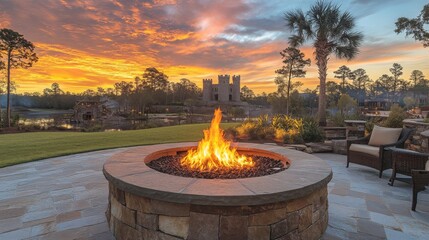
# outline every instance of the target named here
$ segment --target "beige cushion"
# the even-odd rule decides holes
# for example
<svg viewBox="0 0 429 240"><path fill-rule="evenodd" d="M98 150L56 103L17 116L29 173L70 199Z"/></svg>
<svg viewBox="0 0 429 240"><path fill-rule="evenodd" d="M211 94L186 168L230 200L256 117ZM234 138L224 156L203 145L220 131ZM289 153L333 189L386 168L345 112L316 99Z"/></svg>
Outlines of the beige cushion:
<svg viewBox="0 0 429 240"><path fill-rule="evenodd" d="M368 145L374 146L378 146L387 144L391 144L397 142L402 131L402 128L387 128L376 126L374 126Z"/></svg>
<svg viewBox="0 0 429 240"><path fill-rule="evenodd" d="M428 171L429 171L429 160L428 160L425 165L425 170Z"/></svg>
<svg viewBox="0 0 429 240"><path fill-rule="evenodd" d="M379 156L379 147L369 146L370 145L356 144L351 144L349 150L353 151L366 153L374 156L377 157Z"/></svg>

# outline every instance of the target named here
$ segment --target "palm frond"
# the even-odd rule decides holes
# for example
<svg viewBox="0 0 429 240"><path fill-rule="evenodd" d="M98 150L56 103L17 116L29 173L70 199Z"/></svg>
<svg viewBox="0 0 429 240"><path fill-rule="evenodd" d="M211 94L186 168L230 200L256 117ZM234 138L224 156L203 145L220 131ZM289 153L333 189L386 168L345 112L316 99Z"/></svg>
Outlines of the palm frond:
<svg viewBox="0 0 429 240"><path fill-rule="evenodd" d="M357 46L354 46L359 43L353 42L346 45L339 45L335 46L334 51L337 58L344 58L348 60L349 60L355 57L359 52L359 50Z"/></svg>
<svg viewBox="0 0 429 240"><path fill-rule="evenodd" d="M338 20L334 25L332 31L332 35L333 37L338 36L340 36L342 33L347 32L354 28L355 24L354 22L354 18L352 16L349 12L344 12L338 19Z"/></svg>
<svg viewBox="0 0 429 240"><path fill-rule="evenodd" d="M296 11L292 11L286 12L284 18L286 22L286 25L291 31L295 33L295 35L290 37L289 39L290 39L289 43L295 47L302 44L305 40L307 38L312 34L311 26L307 20L305 15L303 11L301 10L294 10Z"/></svg>
<svg viewBox="0 0 429 240"><path fill-rule="evenodd" d="M289 37L289 43L293 48L294 46L294 48L299 46L303 44L304 42L305 41L303 36L297 35L293 35Z"/></svg>

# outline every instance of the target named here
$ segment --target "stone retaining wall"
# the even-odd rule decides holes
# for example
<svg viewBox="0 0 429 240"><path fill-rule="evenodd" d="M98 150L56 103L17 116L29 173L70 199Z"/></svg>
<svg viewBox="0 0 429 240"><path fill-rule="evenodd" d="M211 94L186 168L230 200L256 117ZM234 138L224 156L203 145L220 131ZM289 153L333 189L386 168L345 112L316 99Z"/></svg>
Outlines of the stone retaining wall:
<svg viewBox="0 0 429 240"><path fill-rule="evenodd" d="M110 228L116 239L160 239L171 240L186 239L195 240L199 239L210 240L220 239L224 240L255 239L261 240L268 239L319 239L326 229L328 221L328 214L327 189L326 185L304 197L288 201L271 204L251 206L211 206L174 203L147 198L131 194L115 187L112 183L109 183L109 204L106 213Z"/></svg>
<svg viewBox="0 0 429 240"><path fill-rule="evenodd" d="M424 124L423 119L407 119L403 121L403 126L407 128L411 128L415 129L415 130L412 135L405 143L405 148L420 152L429 152L428 145L428 138L422 136L421 133L425 131L429 130L429 123L425 123Z"/></svg>

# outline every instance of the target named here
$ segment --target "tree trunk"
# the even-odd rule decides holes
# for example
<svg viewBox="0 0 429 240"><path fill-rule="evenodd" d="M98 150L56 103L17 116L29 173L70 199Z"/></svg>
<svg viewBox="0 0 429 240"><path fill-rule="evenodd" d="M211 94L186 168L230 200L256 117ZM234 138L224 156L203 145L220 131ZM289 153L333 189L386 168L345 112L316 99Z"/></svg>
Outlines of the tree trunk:
<svg viewBox="0 0 429 240"><path fill-rule="evenodd" d="M0 95L0 129L2 127L1 122L2 124L2 108L1 97L1 93Z"/></svg>
<svg viewBox="0 0 429 240"><path fill-rule="evenodd" d="M7 108L6 121L7 127L11 128L11 113L10 96L10 91L11 87L10 78L10 71L11 65L10 67L11 55L11 49L9 48L8 52L7 69Z"/></svg>
<svg viewBox="0 0 429 240"><path fill-rule="evenodd" d="M345 75L343 75L342 80L342 92L341 90L342 94L345 94L345 83L346 79Z"/></svg>
<svg viewBox="0 0 429 240"><path fill-rule="evenodd" d="M318 69L320 84L319 95L318 110L319 126L326 126L326 87L327 65L329 52L327 48L326 44L321 43L323 44L318 43L320 44L316 44L316 63L318 67Z"/></svg>
<svg viewBox="0 0 429 240"><path fill-rule="evenodd" d="M291 66L289 70L288 82L287 89L287 95L286 110L286 114L289 115L290 98L290 90L291 86L292 70L293 62L290 64Z"/></svg>

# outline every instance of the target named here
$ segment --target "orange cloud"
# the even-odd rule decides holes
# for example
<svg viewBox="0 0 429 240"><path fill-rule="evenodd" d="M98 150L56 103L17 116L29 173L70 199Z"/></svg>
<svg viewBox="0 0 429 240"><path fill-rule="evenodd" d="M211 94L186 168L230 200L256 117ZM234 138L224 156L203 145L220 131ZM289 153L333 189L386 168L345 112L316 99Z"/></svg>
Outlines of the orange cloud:
<svg viewBox="0 0 429 240"><path fill-rule="evenodd" d="M285 27L282 15L289 6L277 5L270 1L202 1L198 0L180 1L171 0L133 1L116 0L102 1L95 0L57 1L19 0L15 1L0 1L0 26L11 28L23 34L26 38L35 43L39 61L30 69L12 70L12 77L19 85L18 92L29 92L40 91L57 81L65 91L78 92L99 86L110 87L117 81L133 81L134 77L142 74L146 67L155 67L163 71L169 76L171 81L177 81L181 78L187 78L195 82L200 87L202 78L211 78L216 79L218 74L238 74L242 76L242 84L251 87L256 93L273 91L277 88L274 83L275 71L282 66L279 52L286 47L289 33ZM365 68L372 79L376 79L382 74L387 73L394 61L404 66L404 78L408 78L411 71L415 69L422 70L429 78L429 69L426 50L418 43L406 40L401 36L396 39L388 39L382 44L367 43L361 47L361 53L352 61L338 60L332 54L328 67L328 81L335 79L332 72L342 65L347 65L353 70L359 68ZM318 74L312 48L305 45L302 49L307 58L312 58L312 65L307 68L306 78L295 79L304 83L305 87L314 88L318 83Z"/></svg>

